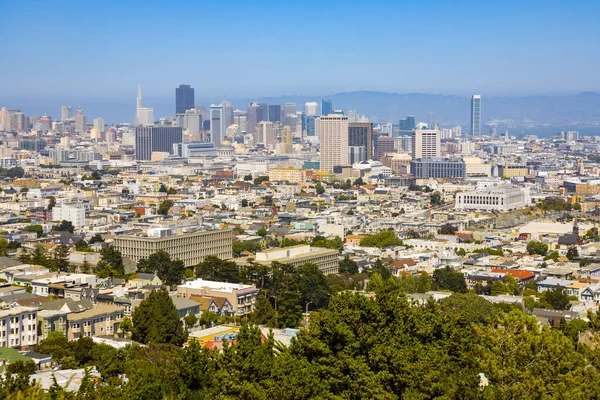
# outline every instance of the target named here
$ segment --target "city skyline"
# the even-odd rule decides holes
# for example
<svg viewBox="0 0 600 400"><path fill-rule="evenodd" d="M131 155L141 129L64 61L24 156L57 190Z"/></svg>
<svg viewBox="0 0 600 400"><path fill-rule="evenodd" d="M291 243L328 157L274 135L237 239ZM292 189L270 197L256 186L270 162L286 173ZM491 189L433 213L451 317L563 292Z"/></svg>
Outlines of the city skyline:
<svg viewBox="0 0 600 400"><path fill-rule="evenodd" d="M89 97L100 99L125 99L132 86L141 83L148 98L168 96L182 81L196 88L198 98L226 98L265 97L284 94L331 93L365 90L396 92L452 93L463 96L479 93L485 96L516 96L534 94L561 94L600 90L600 80L595 71L600 63L600 55L588 49L597 48L600 29L595 22L600 6L597 2L584 1L573 4L543 2L482 4L449 2L396 4L380 0L369 7L323 8L308 0L300 8L289 4L269 4L269 11L280 18L271 18L268 24L256 24L256 19L263 16L263 7L241 3L225 6L213 3L202 6L203 30L199 35L194 24L181 23L179 16L195 12L199 6L191 2L182 2L165 9L152 3L130 2L103 7L67 2L64 7L28 1L5 3L0 20L0 30L20 32L7 42L3 72L13 79L0 81L0 91L4 96ZM71 43L61 48L62 57L49 64L57 43ZM347 28L377 21L378 30L352 29ZM161 29L150 30L145 22L160 17ZM28 19L32 4L45 19ZM227 34L218 33L222 19L231 21ZM296 29L289 29L289 17L303 21ZM139 69L139 61L154 57L151 65ZM53 25L63 19L70 21L58 30ZM82 48L94 57L79 57ZM353 46L339 46L340 38ZM250 32L250 40L240 40ZM105 29L108 20L112 29Z"/></svg>

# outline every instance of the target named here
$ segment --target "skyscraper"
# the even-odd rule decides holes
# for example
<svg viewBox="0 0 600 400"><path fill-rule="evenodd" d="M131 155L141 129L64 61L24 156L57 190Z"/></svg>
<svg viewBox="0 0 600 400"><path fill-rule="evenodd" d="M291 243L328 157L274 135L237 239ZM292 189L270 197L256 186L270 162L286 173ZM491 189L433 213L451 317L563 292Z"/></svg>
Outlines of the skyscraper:
<svg viewBox="0 0 600 400"><path fill-rule="evenodd" d="M283 127L281 137L281 141L280 146L282 150L281 153L285 154L289 154L293 153L293 135L290 126L287 125Z"/></svg>
<svg viewBox="0 0 600 400"><path fill-rule="evenodd" d="M321 170L332 172L335 166L347 166L349 162L348 135L348 117L343 115L332 115L330 116L321 116L319 129L320 139L320 166Z"/></svg>
<svg viewBox="0 0 600 400"><path fill-rule="evenodd" d="M360 146L364 148L365 159L360 161L370 160L373 156L372 152L373 132L373 128L372 123L348 123L348 146L353 147Z"/></svg>
<svg viewBox="0 0 600 400"><path fill-rule="evenodd" d="M481 95L473 95L471 101L471 137L481 137Z"/></svg>
<svg viewBox="0 0 600 400"><path fill-rule="evenodd" d="M268 121L273 122L280 122L281 120L281 105L269 105L268 108Z"/></svg>
<svg viewBox="0 0 600 400"><path fill-rule="evenodd" d="M79 106L76 111L75 120L75 130L78 132L85 132L86 130L86 117L84 113L83 115L83 109Z"/></svg>
<svg viewBox="0 0 600 400"><path fill-rule="evenodd" d="M143 108L143 101L142 96L141 85L138 85L138 91L136 101L136 106L135 121L135 125L139 125L140 123L140 109Z"/></svg>
<svg viewBox="0 0 600 400"><path fill-rule="evenodd" d="M259 115L259 106L257 102L253 102L249 104L247 111L247 133L249 134L256 135L257 130L257 126Z"/></svg>
<svg viewBox="0 0 600 400"><path fill-rule="evenodd" d="M149 107L140 107L137 111L138 116L137 117L137 125L147 126L148 125L153 125L155 121L154 118L154 112L153 108Z"/></svg>
<svg viewBox="0 0 600 400"><path fill-rule="evenodd" d="M230 102L224 100L221 104L223 107L224 116L223 114L225 129L234 123L234 110Z"/></svg>
<svg viewBox="0 0 600 400"><path fill-rule="evenodd" d="M306 116L315 116L319 114L319 109L318 111L319 106L318 103L314 102L308 102L306 103L305 104L305 112Z"/></svg>
<svg viewBox="0 0 600 400"><path fill-rule="evenodd" d="M333 110L332 101L328 100L322 100L321 103L321 115L326 116L332 113Z"/></svg>
<svg viewBox="0 0 600 400"><path fill-rule="evenodd" d="M296 115L297 109L296 103L285 103L284 107L285 117L287 117L290 115Z"/></svg>
<svg viewBox="0 0 600 400"><path fill-rule="evenodd" d="M101 133L103 133L105 130L105 123L103 118L97 118L93 120L93 127L99 131Z"/></svg>
<svg viewBox="0 0 600 400"><path fill-rule="evenodd" d="M194 90L190 85L182 85L175 89L176 105L176 114L183 114L188 110L194 108L195 105Z"/></svg>
<svg viewBox="0 0 600 400"><path fill-rule="evenodd" d="M212 104L210 107L210 126L211 140L215 145L215 147L219 146L223 140L226 128L225 124L224 115L224 107L221 105Z"/></svg>
<svg viewBox="0 0 600 400"><path fill-rule="evenodd" d="M376 141L376 145L374 159L380 161L383 156L387 153L395 153L394 146L395 142L393 138L386 136L378 136Z"/></svg>
<svg viewBox="0 0 600 400"><path fill-rule="evenodd" d="M66 122L64 121L70 120L73 116L73 111L71 106L62 106L61 109L61 121Z"/></svg>
<svg viewBox="0 0 600 400"><path fill-rule="evenodd" d="M150 126L137 126L135 133L135 142L136 160L151 160L152 154L154 152L166 152L171 153L173 148L173 144L183 142L183 132L182 127Z"/></svg>
<svg viewBox="0 0 600 400"><path fill-rule="evenodd" d="M407 135L405 134L410 134L415 127L415 120L414 116L407 116L406 119L401 119L399 122L399 131L400 136Z"/></svg>
<svg viewBox="0 0 600 400"><path fill-rule="evenodd" d="M201 113L197 109L193 108L194 109L187 109L183 117L183 128L186 129L188 135L189 135L195 138L192 140L199 140L200 136L200 132L202 129L202 123L203 119Z"/></svg>
<svg viewBox="0 0 600 400"><path fill-rule="evenodd" d="M276 133L273 122L267 121L262 121L258 123L257 132L257 143L262 143L266 147L275 148L276 144Z"/></svg>
<svg viewBox="0 0 600 400"><path fill-rule="evenodd" d="M412 159L424 159L439 158L441 154L440 130L419 129L422 128L419 126L412 130Z"/></svg>

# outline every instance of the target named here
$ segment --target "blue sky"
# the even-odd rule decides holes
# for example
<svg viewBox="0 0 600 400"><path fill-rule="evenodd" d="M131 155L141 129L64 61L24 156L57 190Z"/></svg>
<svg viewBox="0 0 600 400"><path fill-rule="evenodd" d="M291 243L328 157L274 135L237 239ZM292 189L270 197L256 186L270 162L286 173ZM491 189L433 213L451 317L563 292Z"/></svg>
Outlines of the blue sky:
<svg viewBox="0 0 600 400"><path fill-rule="evenodd" d="M10 97L122 99L135 97L137 84L141 83L146 97L171 97L177 84L188 83L195 87L198 98L234 98L297 94L322 94L360 90L456 94L483 93L491 96L571 93L600 90L600 1L398 1L226 1L56 1L0 0L0 32L3 42L0 64L0 97L5 100Z"/></svg>

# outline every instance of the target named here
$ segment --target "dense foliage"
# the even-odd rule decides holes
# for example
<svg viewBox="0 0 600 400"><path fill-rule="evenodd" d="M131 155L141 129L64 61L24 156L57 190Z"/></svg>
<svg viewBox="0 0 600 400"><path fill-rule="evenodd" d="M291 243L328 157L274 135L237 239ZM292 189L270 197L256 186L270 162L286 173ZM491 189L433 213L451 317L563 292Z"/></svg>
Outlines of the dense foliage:
<svg viewBox="0 0 600 400"><path fill-rule="evenodd" d="M364 235L366 236L360 240L360 246L367 247L372 247L385 248L391 246L400 246L404 243L398 237L393 230L384 230L372 235Z"/></svg>
<svg viewBox="0 0 600 400"><path fill-rule="evenodd" d="M489 399L542 399L551 398L586 399L600 397L600 352L574 341L574 331L585 327L567 325L561 330L540 326L535 319L518 310L504 311L473 294L454 294L437 305L433 301L414 303L409 301L394 280L382 280L376 276L376 296L370 297L347 292L334 296L327 307L311 315L310 330L301 332L289 348L278 345L270 334L264 337L256 326L242 325L236 343L224 345L223 351L203 349L195 341L185 348L150 343L148 347L129 346L118 350L83 339L70 343L54 335L40 343L39 350L48 352L56 359L68 359L73 366L97 366L101 379L83 379L80 391L68 398L99 399L318 399L428 399L432 398ZM2 397L23 398L66 398L59 387L43 394L17 375L2 382ZM598 315L591 317L590 329L598 329ZM265 296L259 300L268 308Z"/></svg>

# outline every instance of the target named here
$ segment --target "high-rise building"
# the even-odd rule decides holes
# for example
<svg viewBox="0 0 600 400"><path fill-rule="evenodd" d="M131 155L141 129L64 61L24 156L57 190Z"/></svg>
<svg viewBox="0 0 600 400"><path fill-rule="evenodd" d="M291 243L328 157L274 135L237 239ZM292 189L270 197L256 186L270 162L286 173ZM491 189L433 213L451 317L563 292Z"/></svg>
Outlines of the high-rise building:
<svg viewBox="0 0 600 400"><path fill-rule="evenodd" d="M136 101L136 108L135 121L135 125L140 125L140 109L143 108L143 103L141 85L138 85L138 91Z"/></svg>
<svg viewBox="0 0 600 400"><path fill-rule="evenodd" d="M183 131L182 127L154 126L137 126L135 133L135 140L136 160L150 160L153 152L164 152L171 153L173 148L173 144L183 142Z"/></svg>
<svg viewBox="0 0 600 400"><path fill-rule="evenodd" d="M305 104L305 112L306 116L314 116L319 115L319 109L318 111L319 106L318 103L314 102L308 102L306 103Z"/></svg>
<svg viewBox="0 0 600 400"><path fill-rule="evenodd" d="M216 147L220 145L224 138L225 133L226 129L224 117L224 107L221 105L212 104L210 107L210 129L211 139L212 143L214 143Z"/></svg>
<svg viewBox="0 0 600 400"><path fill-rule="evenodd" d="M285 154L292 154L293 152L293 135L290 126L287 125L283 127L281 135L281 141L280 145L281 150L280 153Z"/></svg>
<svg viewBox="0 0 600 400"><path fill-rule="evenodd" d="M84 113L83 115L83 109L79 106L76 111L75 120L75 130L78 132L85 132L86 130L86 117Z"/></svg>
<svg viewBox="0 0 600 400"><path fill-rule="evenodd" d="M395 140L388 136L377 136L375 149L374 160L380 161L383 156L387 153L395 153Z"/></svg>
<svg viewBox="0 0 600 400"><path fill-rule="evenodd" d="M282 112L281 105L269 105L268 108L268 121L273 122L281 122L281 114Z"/></svg>
<svg viewBox="0 0 600 400"><path fill-rule="evenodd" d="M182 85L175 89L176 105L176 114L183 114L188 110L194 108L195 105L194 90L190 85Z"/></svg>
<svg viewBox="0 0 600 400"><path fill-rule="evenodd" d="M104 133L105 129L105 123L103 118L97 118L93 120L93 128L97 129L100 133Z"/></svg>
<svg viewBox="0 0 600 400"><path fill-rule="evenodd" d="M253 102L249 104L247 111L247 133L249 134L256 135L257 127L259 120L259 112L260 108L257 102Z"/></svg>
<svg viewBox="0 0 600 400"><path fill-rule="evenodd" d="M440 158L441 150L440 131L438 130L421 129L421 125L412 130L412 159L423 159Z"/></svg>
<svg viewBox="0 0 600 400"><path fill-rule="evenodd" d="M471 101L471 137L481 137L481 95L473 95Z"/></svg>
<svg viewBox="0 0 600 400"><path fill-rule="evenodd" d="M306 136L312 136L312 137L316 136L316 127L318 116L313 115L311 116L306 116Z"/></svg>
<svg viewBox="0 0 600 400"><path fill-rule="evenodd" d="M73 117L73 110L71 106L61 106L61 121L64 122L72 119Z"/></svg>
<svg viewBox="0 0 600 400"><path fill-rule="evenodd" d="M456 139L460 139L462 135L462 127L458 125L452 128L452 138Z"/></svg>
<svg viewBox="0 0 600 400"><path fill-rule="evenodd" d="M360 161L370 160L373 156L373 127L372 123L348 123L348 146L353 147L359 146L364 147L365 151L365 159Z"/></svg>
<svg viewBox="0 0 600 400"><path fill-rule="evenodd" d="M153 108L149 107L140 107L137 111L137 125L147 126L148 125L152 125L155 123L154 116L154 112Z"/></svg>
<svg viewBox="0 0 600 400"><path fill-rule="evenodd" d="M339 166L347 166L349 162L348 158L349 154L348 143L348 117L343 115L334 115L324 116L320 117L319 127L320 141L320 169L326 171L333 172L334 167Z"/></svg>
<svg viewBox="0 0 600 400"><path fill-rule="evenodd" d="M327 116L333 112L333 110L332 101L328 100L322 100L321 103L321 115L326 116Z"/></svg>
<svg viewBox="0 0 600 400"><path fill-rule="evenodd" d="M193 136L199 138L202 127L202 123L203 119L201 113L195 108L187 109L183 117L183 127L187 132L188 135Z"/></svg>
<svg viewBox="0 0 600 400"><path fill-rule="evenodd" d="M234 109L231 104L231 103L227 101L223 101L221 104L223 107L223 113L224 123L225 129L234 123Z"/></svg>
<svg viewBox="0 0 600 400"><path fill-rule="evenodd" d="M415 120L414 116L407 116L406 119L401 119L399 122L399 131L400 136L401 136L412 133L412 131L415 127Z"/></svg>
<svg viewBox="0 0 600 400"><path fill-rule="evenodd" d="M257 134L257 143L262 143L266 147L275 148L276 144L276 133L273 122L267 121L262 121L258 123Z"/></svg>
<svg viewBox="0 0 600 400"><path fill-rule="evenodd" d="M285 117L287 117L290 115L296 115L297 109L296 103L285 103L284 108Z"/></svg>

